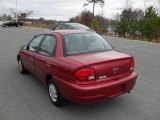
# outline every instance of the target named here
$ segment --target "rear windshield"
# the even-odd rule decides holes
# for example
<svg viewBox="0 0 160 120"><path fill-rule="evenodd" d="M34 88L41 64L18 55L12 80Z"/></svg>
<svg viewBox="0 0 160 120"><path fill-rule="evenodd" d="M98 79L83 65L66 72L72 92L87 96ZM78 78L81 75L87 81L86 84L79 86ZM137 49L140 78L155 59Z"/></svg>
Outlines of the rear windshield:
<svg viewBox="0 0 160 120"><path fill-rule="evenodd" d="M98 52L109 51L113 50L113 49L106 40L97 34L95 33L84 33L80 34L75 34L65 35L63 40L64 46L65 55L69 55L80 54L87 53Z"/></svg>

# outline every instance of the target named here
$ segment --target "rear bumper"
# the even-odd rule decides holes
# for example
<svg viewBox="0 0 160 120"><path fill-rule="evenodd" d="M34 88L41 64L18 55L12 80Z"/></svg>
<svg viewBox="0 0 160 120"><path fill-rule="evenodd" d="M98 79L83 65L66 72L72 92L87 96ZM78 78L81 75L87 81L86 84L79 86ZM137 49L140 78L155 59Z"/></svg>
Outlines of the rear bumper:
<svg viewBox="0 0 160 120"><path fill-rule="evenodd" d="M107 81L94 84L80 85L72 84L64 82L57 81L58 83L58 85L62 95L67 99L73 102L81 104L86 104L95 103L101 101L105 99L113 98L120 95L130 91L132 90L136 82L137 75L138 74L134 72L130 75L117 80L111 81Z"/></svg>

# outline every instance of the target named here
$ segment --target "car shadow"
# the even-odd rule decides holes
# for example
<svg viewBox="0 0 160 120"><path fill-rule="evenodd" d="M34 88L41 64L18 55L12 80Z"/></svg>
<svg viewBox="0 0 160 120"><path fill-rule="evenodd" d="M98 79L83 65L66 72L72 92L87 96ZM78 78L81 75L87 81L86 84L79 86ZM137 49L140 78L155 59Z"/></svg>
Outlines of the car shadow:
<svg viewBox="0 0 160 120"><path fill-rule="evenodd" d="M72 103L73 102L68 102L63 106L59 107L55 107L50 101L48 97L47 87L44 84L31 74L29 73L25 75L21 75L18 70L18 68L16 68L17 72L16 74L21 78L22 78L22 81L20 82L24 82L23 84L29 88L27 89L29 89L35 92L41 96L43 96L43 97L40 102L43 103L45 103L46 111L47 112L51 113L53 111L59 111L67 116L70 115L74 114L73 113L78 116L83 115L91 114L96 115L96 114L100 115L102 113L108 113L106 112L112 113L112 111L117 111L118 108L118 112L123 106L124 108L127 107L128 101L129 98L131 102L132 100L132 99L126 95L119 96L119 97L107 100L105 100L101 102L94 104L88 104L84 105ZM15 72L15 69L14 70Z"/></svg>

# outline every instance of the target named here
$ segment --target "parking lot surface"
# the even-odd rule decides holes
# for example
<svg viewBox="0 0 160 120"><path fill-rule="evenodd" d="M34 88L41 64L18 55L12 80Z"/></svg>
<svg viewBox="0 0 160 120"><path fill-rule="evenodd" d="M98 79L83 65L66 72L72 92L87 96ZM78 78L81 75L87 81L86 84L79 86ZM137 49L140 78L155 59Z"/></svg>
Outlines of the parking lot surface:
<svg viewBox="0 0 160 120"><path fill-rule="evenodd" d="M28 43L32 39L34 35L46 30L27 28L13 28L15 27L7 28L0 28L0 120L160 120L160 44L148 43L139 41L131 40L127 40L122 38L106 37L105 38L108 42L112 44L116 50L130 54L134 56L136 65L135 70L139 74L136 85L133 91L129 94L125 94L117 98L111 100L107 100L103 102L97 104L89 105L80 105L72 103L69 103L64 106L60 108L54 107L49 100L47 92L47 88L38 80L33 76L29 74L27 75L21 75L18 70L17 65L16 57L17 53L21 45Z"/></svg>

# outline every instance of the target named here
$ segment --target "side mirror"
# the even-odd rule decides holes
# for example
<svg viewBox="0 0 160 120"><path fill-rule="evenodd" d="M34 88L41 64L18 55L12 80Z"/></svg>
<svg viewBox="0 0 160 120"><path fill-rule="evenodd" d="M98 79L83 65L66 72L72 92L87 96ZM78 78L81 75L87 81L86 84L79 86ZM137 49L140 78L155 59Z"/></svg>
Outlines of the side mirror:
<svg viewBox="0 0 160 120"><path fill-rule="evenodd" d="M22 50L26 50L27 49L27 45L23 45L23 47L22 45L20 49Z"/></svg>

